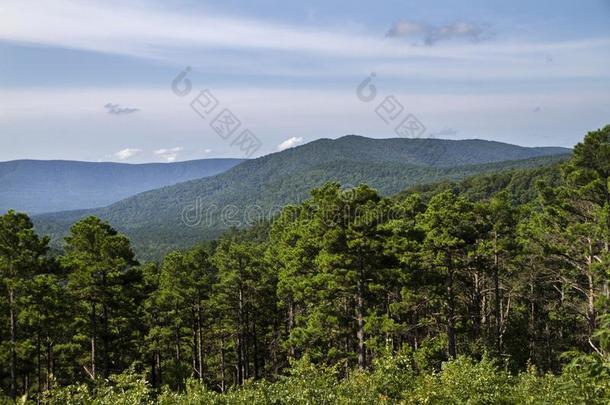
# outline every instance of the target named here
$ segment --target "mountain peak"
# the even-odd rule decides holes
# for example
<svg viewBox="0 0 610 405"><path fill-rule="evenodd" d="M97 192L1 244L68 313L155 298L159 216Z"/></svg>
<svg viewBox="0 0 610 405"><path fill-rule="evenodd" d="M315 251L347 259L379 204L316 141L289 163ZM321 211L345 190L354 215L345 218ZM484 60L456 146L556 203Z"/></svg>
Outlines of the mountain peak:
<svg viewBox="0 0 610 405"><path fill-rule="evenodd" d="M337 139L322 139L255 159L245 161L220 174L141 193L105 207L84 212L71 212L41 215L35 218L36 225L55 236L55 240L60 240L72 223L85 215L95 215L110 222L113 226L129 235L144 256L153 257L155 253L145 250L152 246L157 246L158 251L189 246L204 238L212 238L220 234L229 226L246 226L253 213L266 219L284 205L301 201L308 197L310 190L328 181L335 181L345 185L367 184L385 195L391 195L413 185L443 180L457 180L472 175L512 168L539 166L562 158L553 156L568 150L528 148L507 144L477 140L454 141L422 139L418 140L398 138L376 139L355 135L348 135ZM184 209L195 207L195 224L186 225L184 221ZM223 207L232 206L235 216L227 220L222 218Z"/></svg>

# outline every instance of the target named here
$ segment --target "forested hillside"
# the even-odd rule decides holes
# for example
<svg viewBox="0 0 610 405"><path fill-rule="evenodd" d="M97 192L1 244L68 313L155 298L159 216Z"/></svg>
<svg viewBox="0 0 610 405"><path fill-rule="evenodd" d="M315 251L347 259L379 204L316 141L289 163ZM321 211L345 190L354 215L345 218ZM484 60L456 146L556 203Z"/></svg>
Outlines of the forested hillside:
<svg viewBox="0 0 610 405"><path fill-rule="evenodd" d="M27 212L31 214L46 212L102 207L141 192L190 180L214 175L223 172L240 163L243 159L204 159L183 162L169 163L131 164L101 162L19 160L0 163L0 211L11 209Z"/></svg>
<svg viewBox="0 0 610 405"><path fill-rule="evenodd" d="M234 230L213 241L166 254L160 263L136 261L130 239L93 215L72 224L60 256L48 255L48 238L37 235L28 216L10 211L0 218L0 387L5 396L46 403L244 403L558 404L608 404L610 400L610 130L609 126L587 134L568 161L556 166L485 175L459 182L412 188L390 199L364 183L347 189L332 181L312 190L307 200L285 207L275 218L244 230Z"/></svg>
<svg viewBox="0 0 610 405"><path fill-rule="evenodd" d="M402 200L415 193L419 194L423 200L427 201L440 192L449 190L475 201L485 200L493 196L500 191L504 191L510 194L514 203L519 204L529 203L538 196L537 184L541 182L552 187L560 186L561 180L561 168L562 160L537 167L524 167L496 172L479 174L460 181L444 181L419 185L408 188L392 197L397 200Z"/></svg>
<svg viewBox="0 0 610 405"><path fill-rule="evenodd" d="M245 162L226 172L213 177L191 181L137 195L104 208L79 212L61 212L34 217L38 232L51 235L54 245L61 240L73 222L88 215L98 216L129 236L139 258L157 258L170 250L191 246L202 238L209 239L217 237L232 226L242 227L253 222L253 218L271 218L286 204L304 201L313 187L318 187L328 181L336 181L345 186L367 183L384 195L391 195L413 185L445 180L457 180L480 173L492 172L522 167L537 167L567 158L568 148L527 148L495 142L476 140L453 141L433 139L372 139L356 136L347 136L335 140L323 139L298 147Z"/></svg>

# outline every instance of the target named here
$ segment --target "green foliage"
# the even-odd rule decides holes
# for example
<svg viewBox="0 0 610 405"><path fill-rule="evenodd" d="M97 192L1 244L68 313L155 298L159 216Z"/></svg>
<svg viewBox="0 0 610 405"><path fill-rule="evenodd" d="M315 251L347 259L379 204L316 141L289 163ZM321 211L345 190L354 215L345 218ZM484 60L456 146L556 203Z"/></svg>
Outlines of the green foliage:
<svg viewBox="0 0 610 405"><path fill-rule="evenodd" d="M560 389L566 393L565 399L573 402L571 403L592 404L602 404L607 403L610 398L610 363L608 360L596 355L579 355L574 359L565 367L560 380Z"/></svg>
<svg viewBox="0 0 610 405"><path fill-rule="evenodd" d="M133 317L132 306L137 303L138 297L132 293L132 288L136 288L140 277L131 267L136 264L129 240L125 236L118 233L106 223L94 217L88 217L73 225L66 239L65 254L58 259L68 272L67 277L68 287L75 306L73 327L82 333L75 335L75 344L84 344L88 340L90 344L89 362L81 357L81 363L89 375L95 379L100 371L103 377L108 377L112 370L123 367L126 359L112 356L110 347L115 339L129 339L137 330L131 329Z"/></svg>
<svg viewBox="0 0 610 405"><path fill-rule="evenodd" d="M438 372L415 373L411 366L413 359L409 354L378 359L371 371L356 371L340 380L337 367L315 366L306 357L293 364L288 374L273 382L260 381L248 383L242 387L231 390L223 394L210 390L196 380L187 381L184 391L178 392L165 389L156 394L141 376L130 370L90 387L84 384L54 389L46 393L42 402L50 404L139 404L152 402L159 404L359 404L397 403L406 404L584 404L606 404L610 399L607 371L610 365L592 356L580 358L569 364L562 375L540 374L532 367L519 374L511 374L499 368L494 361L486 358L478 361L462 356L445 363Z"/></svg>
<svg viewBox="0 0 610 405"><path fill-rule="evenodd" d="M450 362L444 363L441 371L437 374L426 375L422 377L412 395L408 398L407 403L460 404L508 404L510 396L510 376L504 372L498 370L492 360L484 359L477 363L467 358L461 356Z"/></svg>
<svg viewBox="0 0 610 405"><path fill-rule="evenodd" d="M308 197L310 190L331 181L353 186L363 183L375 188L381 195L391 195L411 186L444 180L455 181L482 173L493 173L511 169L544 166L567 158L569 150L561 148L525 148L501 143L478 140L453 141L434 139L372 139L356 136L348 136L335 140L323 139L295 148L246 161L221 174L145 192L99 209L44 214L34 217L38 232L51 235L54 247L61 247L61 241L71 224L91 214L108 221L118 230L129 236L140 259L158 259L173 250L191 247L203 238L211 240L218 237L233 225L242 228L252 224L253 217L261 217L268 220L284 206L301 202ZM222 210L229 205L231 214L227 221L227 211ZM184 216L190 218L188 227L182 220Z"/></svg>
<svg viewBox="0 0 610 405"><path fill-rule="evenodd" d="M120 374L113 375L107 380L97 380L93 386L85 384L79 384L56 388L46 392L41 402L47 404L60 404L73 405L81 404L104 405L131 404L136 405L148 403L153 399L153 393L145 377L134 372L132 367Z"/></svg>
<svg viewBox="0 0 610 405"><path fill-rule="evenodd" d="M610 127L589 134L557 178L543 170L536 184L538 196L532 200L522 188L516 196L508 185L526 172L479 178L474 198L462 184L387 199L366 185L343 189L338 183L328 183L311 191L311 198L298 205L287 206L273 221L262 221L249 230L233 229L218 240L167 254L161 263L137 264L128 238L98 218L88 217L74 224L66 241L65 253L55 260L46 256L46 239L38 239L27 216L11 212L0 218L0 321L9 328L0 329L0 387L12 398L61 403L308 403L603 404L610 400L610 326L608 288L610 256L610 215L607 184L610 177L605 158L610 142Z"/></svg>

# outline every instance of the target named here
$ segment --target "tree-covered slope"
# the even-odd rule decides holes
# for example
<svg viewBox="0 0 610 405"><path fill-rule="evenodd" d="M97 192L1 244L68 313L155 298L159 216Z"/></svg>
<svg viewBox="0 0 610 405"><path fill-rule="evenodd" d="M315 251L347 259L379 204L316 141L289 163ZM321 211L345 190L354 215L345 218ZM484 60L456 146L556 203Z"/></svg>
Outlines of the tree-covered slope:
<svg viewBox="0 0 610 405"><path fill-rule="evenodd" d="M373 139L355 135L348 135L335 140L323 139L283 152L283 156L288 159L293 159L296 154L303 156L311 155L318 163L336 158L343 160L359 160L375 162L390 162L407 163L419 166L452 167L463 165L487 163L511 160L520 160L535 157L561 154L570 152L568 148L554 147L538 147L530 148L499 142L475 139L469 140L423 139L390 138L386 139Z"/></svg>
<svg viewBox="0 0 610 405"><path fill-rule="evenodd" d="M305 145L245 162L217 176L190 181L136 195L101 209L40 215L34 219L40 233L51 235L57 241L66 231L70 224L86 215L97 215L131 237L138 252L142 257L154 257L169 250L193 245L199 240L215 237L232 226L246 226L262 218L268 219L284 205L301 201L308 197L309 190L328 181L336 181L346 185L368 184L388 196L411 186L443 180L458 180L477 174L523 167L533 167L549 164L566 155L556 155L569 150L558 148L528 148L480 140L453 141L430 139L370 139L357 136L347 136L336 140L323 139Z"/></svg>
<svg viewBox="0 0 610 405"><path fill-rule="evenodd" d="M469 177L459 181L444 180L440 182L421 184L410 187L392 197L398 200L404 200L410 195L416 193L422 196L422 200L428 200L433 196L448 189L473 201L481 201L492 197L501 192L507 192L515 204L525 204L531 202L540 193L535 184L541 181L553 187L557 186L560 182L560 167L563 162L559 161L548 165L523 167L490 173L484 173ZM537 160L531 160L532 164Z"/></svg>
<svg viewBox="0 0 610 405"><path fill-rule="evenodd" d="M34 213L101 207L141 192L177 183L218 174L240 163L243 159L203 159L190 161L173 163L129 164L102 162L19 160L0 163L0 213L12 209Z"/></svg>

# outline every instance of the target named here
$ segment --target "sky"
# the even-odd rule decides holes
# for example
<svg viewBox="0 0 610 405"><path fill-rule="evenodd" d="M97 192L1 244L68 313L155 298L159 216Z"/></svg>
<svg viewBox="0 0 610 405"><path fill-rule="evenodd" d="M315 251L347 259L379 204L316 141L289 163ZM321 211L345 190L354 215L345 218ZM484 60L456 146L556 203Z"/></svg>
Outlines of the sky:
<svg viewBox="0 0 610 405"><path fill-rule="evenodd" d="M168 162L217 157L257 157L318 139L354 134L377 138L404 136L455 139L486 139L528 146L572 146L588 132L610 123L610 0L500 1L317 1L299 2L273 1L69 1L1 0L0 5L0 161L19 159L60 159L135 163ZM417 131L396 131L403 122L416 123Z"/></svg>

